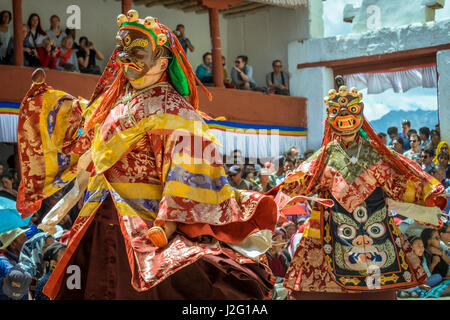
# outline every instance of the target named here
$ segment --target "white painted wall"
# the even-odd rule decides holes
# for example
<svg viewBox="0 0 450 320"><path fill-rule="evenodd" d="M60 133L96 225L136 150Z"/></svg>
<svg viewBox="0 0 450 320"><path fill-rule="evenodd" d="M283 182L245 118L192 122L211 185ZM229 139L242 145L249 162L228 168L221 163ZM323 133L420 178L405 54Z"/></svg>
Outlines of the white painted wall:
<svg viewBox="0 0 450 320"><path fill-rule="evenodd" d="M51 15L56 14L60 17L63 28L65 27L68 16L66 10L69 5L75 4L79 6L81 10L81 30L76 31L77 43L80 36L86 36L95 43L96 47L104 54L106 59L110 57L115 45L115 34L118 29L116 22L116 18L121 12L121 2L113 0L79 0L75 1L71 0L23 0L23 22L26 23L28 18L31 13L38 13L41 18L41 23L44 30L49 29L50 25L49 20ZM209 19L207 13L196 14L195 12L184 12L178 9L169 9L161 5L155 6L149 8L144 5L134 6L141 18L150 15L159 18L160 22L173 29L180 23L184 24L186 29L186 35L191 41L195 48L194 53L189 51L188 56L190 62L194 69L201 63L201 58L204 53L211 50L211 44L209 26ZM226 54L227 51L227 20L220 17L220 24L222 48ZM10 10L12 13L12 1L8 0L2 0L2 9ZM103 62L97 61L100 66L104 68L106 61Z"/></svg>
<svg viewBox="0 0 450 320"><path fill-rule="evenodd" d="M443 51L439 51L437 54L438 87L438 107L440 128L441 136L441 140L448 141L450 140L450 91L448 90L450 87L450 50Z"/></svg>
<svg viewBox="0 0 450 320"><path fill-rule="evenodd" d="M228 25L228 31L227 68L230 74L233 66L235 57L239 55L247 55L249 59L249 65L253 66L254 74L254 80L258 86L265 86L265 78L266 74L272 71L272 61L276 59L282 59L284 72L288 70L288 59L287 46L290 41L308 39L310 34L309 23L308 8L290 9L272 7L245 16L232 18L227 19Z"/></svg>

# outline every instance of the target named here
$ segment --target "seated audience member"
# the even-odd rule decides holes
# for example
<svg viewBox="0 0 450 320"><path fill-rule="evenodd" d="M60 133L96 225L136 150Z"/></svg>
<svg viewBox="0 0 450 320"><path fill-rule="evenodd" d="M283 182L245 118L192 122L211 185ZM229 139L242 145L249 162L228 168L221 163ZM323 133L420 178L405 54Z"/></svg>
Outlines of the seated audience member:
<svg viewBox="0 0 450 320"><path fill-rule="evenodd" d="M29 300L29 289L32 279L29 273L24 270L18 265L17 265L2 266L2 262L0 262L0 300Z"/></svg>
<svg viewBox="0 0 450 320"><path fill-rule="evenodd" d="M434 163L432 170L431 168L430 175L431 175L437 179L445 188L448 188L450 186L449 183L449 179L446 178L444 169L438 165L435 165Z"/></svg>
<svg viewBox="0 0 450 320"><path fill-rule="evenodd" d="M392 141L392 147L394 150L395 151L400 154L403 154L403 139L400 137L395 137Z"/></svg>
<svg viewBox="0 0 450 320"><path fill-rule="evenodd" d="M80 50L80 46L76 43L75 38L76 40L76 29L71 29L67 28L65 29L65 33L67 36L71 36L73 40L72 49L76 51L79 50ZM61 39L61 43L62 45L62 41Z"/></svg>
<svg viewBox="0 0 450 320"><path fill-rule="evenodd" d="M439 229L440 243L440 247L441 249L447 257L450 257L450 222L448 221Z"/></svg>
<svg viewBox="0 0 450 320"><path fill-rule="evenodd" d="M403 150L406 151L410 149L409 138L408 134L411 128L411 124L409 120L403 120L402 123L402 132L400 135L403 141Z"/></svg>
<svg viewBox="0 0 450 320"><path fill-rule="evenodd" d="M431 274L438 274L443 277L446 277L449 269L450 258L445 255L440 246L440 239L438 230L427 228L422 231L421 236L425 249L424 254L426 261L428 267Z"/></svg>
<svg viewBox="0 0 450 320"><path fill-rule="evenodd" d="M231 186L236 189L245 190L251 190L251 187L247 180L246 182L242 177L243 170L238 165L234 165L230 167L228 174L228 179Z"/></svg>
<svg viewBox="0 0 450 320"><path fill-rule="evenodd" d="M309 159L308 158L312 156L315 152L313 149L307 149L304 154L305 161Z"/></svg>
<svg viewBox="0 0 450 320"><path fill-rule="evenodd" d="M385 133L381 132L377 134L381 141L382 141L384 145L387 145L388 141L387 140L387 135Z"/></svg>
<svg viewBox="0 0 450 320"><path fill-rule="evenodd" d="M56 69L56 65L57 55L59 51L60 50L56 47L53 39L49 37L46 37L42 42L42 46L36 49L38 53L40 62L40 66L47 68L54 69Z"/></svg>
<svg viewBox="0 0 450 320"><path fill-rule="evenodd" d="M78 59L78 63L80 70L80 72L84 73L95 74L101 74L100 67L96 63L96 59L104 60L104 56L100 51L95 48L94 44L85 37L80 37L79 42L80 47L76 54Z"/></svg>
<svg viewBox="0 0 450 320"><path fill-rule="evenodd" d="M420 141L418 135L414 133L412 133L409 139L410 149L403 153L404 156L410 159L412 159L413 155L418 155L420 158L420 148L419 150Z"/></svg>
<svg viewBox="0 0 450 320"><path fill-rule="evenodd" d="M419 130L419 134L421 141L420 150L422 150L426 149L431 146L430 135L430 129L427 127L421 127Z"/></svg>
<svg viewBox="0 0 450 320"><path fill-rule="evenodd" d="M433 162L437 165L439 165L439 162L438 157L441 151L444 151L449 152L449 146L447 142L445 141L440 141L437 147L436 146L436 151L435 156L433 160Z"/></svg>
<svg viewBox="0 0 450 320"><path fill-rule="evenodd" d="M276 185L274 180L270 181L270 174L269 169L266 168L262 168L259 174L259 177L257 181L257 186L256 191L263 193L264 193L270 190L276 186Z"/></svg>
<svg viewBox="0 0 450 320"><path fill-rule="evenodd" d="M235 87L242 90L251 90L257 87L253 79L253 70L252 66L248 65L248 57L243 55L239 55L235 60L235 65L231 72L232 81Z"/></svg>
<svg viewBox="0 0 450 320"><path fill-rule="evenodd" d="M433 164L434 152L432 148L428 148L421 151L422 167L422 169L426 172L430 174L431 170L432 170Z"/></svg>
<svg viewBox="0 0 450 320"><path fill-rule="evenodd" d="M11 12L7 10L4 10L0 12L0 63L5 64L7 64L6 59L8 45L13 33L11 29L10 24L12 17L12 16Z"/></svg>
<svg viewBox="0 0 450 320"><path fill-rule="evenodd" d="M272 173L269 178L269 180L271 184L276 186L280 183L277 182L284 179L284 168L285 158L284 156L280 156L273 162L275 163L275 167L278 168L276 172Z"/></svg>
<svg viewBox="0 0 450 320"><path fill-rule="evenodd" d="M438 163L440 167L444 170L445 174L445 178L450 179L450 169L449 160L450 156L449 152L443 149L443 150L440 151L438 155Z"/></svg>
<svg viewBox="0 0 450 320"><path fill-rule="evenodd" d="M266 253L268 261L269 267L276 279L276 283L272 292L272 299L277 300L282 300L286 299L287 295L287 290L283 288L282 283L284 280L285 275L289 267L289 261L287 257L283 253L283 249L286 245L286 235L284 229L279 227L275 229L272 238L272 246Z"/></svg>
<svg viewBox="0 0 450 320"><path fill-rule="evenodd" d="M295 160L299 154L299 151L297 147L293 146L287 150L284 155L286 159L288 159L292 161L296 161Z"/></svg>
<svg viewBox="0 0 450 320"><path fill-rule="evenodd" d="M18 191L13 189L13 183L14 179L12 175L8 174L5 174L1 176L1 183L0 196L8 198L13 200L16 201L18 192L16 192Z"/></svg>
<svg viewBox="0 0 450 320"><path fill-rule="evenodd" d="M290 160L291 159L286 159L284 162L283 170L283 174L277 178L276 183L276 185L280 184L284 179L289 171L291 171L294 169L294 165L295 165L294 161Z"/></svg>
<svg viewBox="0 0 450 320"><path fill-rule="evenodd" d="M295 163L294 168L298 168L301 163L305 161L305 159L301 156L297 156L295 159Z"/></svg>
<svg viewBox="0 0 450 320"><path fill-rule="evenodd" d="M198 66L196 70L196 75L201 82L205 85L214 85L213 77L212 72L212 55L210 52L206 52L208 53L203 54L202 61L203 59L203 63Z"/></svg>
<svg viewBox="0 0 450 320"><path fill-rule="evenodd" d="M53 271L60 260L66 248L66 245L59 242L55 242L47 247L48 248L44 251L43 258L45 272L44 276L40 279L35 289L35 300L50 300L42 291Z"/></svg>
<svg viewBox="0 0 450 320"><path fill-rule="evenodd" d="M57 69L62 70L79 72L79 67L75 52L72 48L73 44L73 40L71 36L67 36L62 39L62 45L58 53L57 65Z"/></svg>
<svg viewBox="0 0 450 320"><path fill-rule="evenodd" d="M185 26L182 24L178 24L174 33L177 37L182 47L186 54L187 56L188 50L188 49L192 52L194 51L194 47L189 39L189 38L186 37L185 32Z"/></svg>
<svg viewBox="0 0 450 320"><path fill-rule="evenodd" d="M24 23L22 28L23 40L24 65L25 66L36 67L40 66L39 56L35 47L30 43L28 35L29 33L29 27ZM5 63L12 65L14 64L14 40L12 37L9 42L7 50L7 54Z"/></svg>
<svg viewBox="0 0 450 320"><path fill-rule="evenodd" d="M61 46L62 39L66 36L66 33L61 29L60 24L60 18L56 15L52 15L50 18L50 29L46 31L47 36L53 39L54 42L57 47Z"/></svg>
<svg viewBox="0 0 450 320"><path fill-rule="evenodd" d="M419 287L416 287L404 290L398 290L398 296L402 298L411 297L419 297L419 289L421 288L425 290L429 290L434 287L438 285L443 279L440 274L431 274L429 268L427 261L424 255L425 248L424 247L423 241L420 237L414 236L408 237L408 241L411 245L413 252L418 256L421 261L426 273L428 277L426 284Z"/></svg>
<svg viewBox="0 0 450 320"><path fill-rule="evenodd" d="M276 94L285 95L289 95L289 76L287 72L282 71L282 64L281 60L274 60L272 64L273 71L266 75L266 84L269 89L269 93L271 91Z"/></svg>
<svg viewBox="0 0 450 320"><path fill-rule="evenodd" d="M435 155L437 155L437 151L438 143L439 145L441 139L440 137L440 133L436 130L432 130L431 133L431 146L433 149Z"/></svg>
<svg viewBox="0 0 450 320"><path fill-rule="evenodd" d="M389 127L387 131L387 133L390 139L391 139L389 143L387 144L392 147L394 138L399 137L398 132L398 128L396 127Z"/></svg>
<svg viewBox="0 0 450 320"><path fill-rule="evenodd" d="M45 39L46 35L41 26L41 23L39 15L35 13L33 13L29 16L27 24L29 28L29 32L28 39L33 48L37 48L37 47L42 45L42 41Z"/></svg>

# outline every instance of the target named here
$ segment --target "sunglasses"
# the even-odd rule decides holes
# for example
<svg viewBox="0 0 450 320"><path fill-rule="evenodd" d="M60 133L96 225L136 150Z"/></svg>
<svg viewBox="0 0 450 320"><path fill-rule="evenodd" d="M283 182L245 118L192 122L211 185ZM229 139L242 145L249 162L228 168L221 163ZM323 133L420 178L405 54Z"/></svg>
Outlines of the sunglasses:
<svg viewBox="0 0 450 320"><path fill-rule="evenodd" d="M410 140L410 142L414 142L414 143L419 141L417 140Z"/></svg>
<svg viewBox="0 0 450 320"><path fill-rule="evenodd" d="M283 67L280 65L275 65L274 67L279 68Z"/></svg>
<svg viewBox="0 0 450 320"><path fill-rule="evenodd" d="M235 64L240 64L242 62L239 61L235 61Z"/></svg>
<svg viewBox="0 0 450 320"><path fill-rule="evenodd" d="M421 155L421 158L429 158L429 156L427 155Z"/></svg>

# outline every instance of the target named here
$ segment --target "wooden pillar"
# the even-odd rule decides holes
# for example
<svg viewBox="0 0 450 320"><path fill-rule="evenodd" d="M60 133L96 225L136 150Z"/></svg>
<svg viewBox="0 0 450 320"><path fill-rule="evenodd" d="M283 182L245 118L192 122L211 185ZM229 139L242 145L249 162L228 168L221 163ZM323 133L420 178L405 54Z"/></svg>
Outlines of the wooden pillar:
<svg viewBox="0 0 450 320"><path fill-rule="evenodd" d="M23 46L22 19L22 0L13 0L13 21L14 35L13 33L14 41L14 64L17 66L23 66L24 64Z"/></svg>
<svg viewBox="0 0 450 320"><path fill-rule="evenodd" d="M126 15L128 11L132 9L132 0L121 0L122 4L122 13Z"/></svg>
<svg viewBox="0 0 450 320"><path fill-rule="evenodd" d="M208 8L209 19L211 42L212 40L212 49L213 71L213 77L214 83L216 87L223 87L224 85L223 73L222 58L221 41L220 37L219 16L219 12L217 8Z"/></svg>

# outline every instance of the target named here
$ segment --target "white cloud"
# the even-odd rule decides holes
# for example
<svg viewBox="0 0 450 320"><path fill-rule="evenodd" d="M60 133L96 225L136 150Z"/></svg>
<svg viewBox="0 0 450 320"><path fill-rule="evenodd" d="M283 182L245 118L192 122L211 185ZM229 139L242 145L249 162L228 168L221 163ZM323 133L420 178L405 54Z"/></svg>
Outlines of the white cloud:
<svg viewBox="0 0 450 320"><path fill-rule="evenodd" d="M427 110L437 110L437 90L434 88L427 89L423 88L415 88L402 93L396 93L391 89L379 94L367 94L367 89L361 91L364 93L363 101L365 106L364 111L364 115L369 121L373 121L379 119L384 115L393 110L414 111L418 109Z"/></svg>

